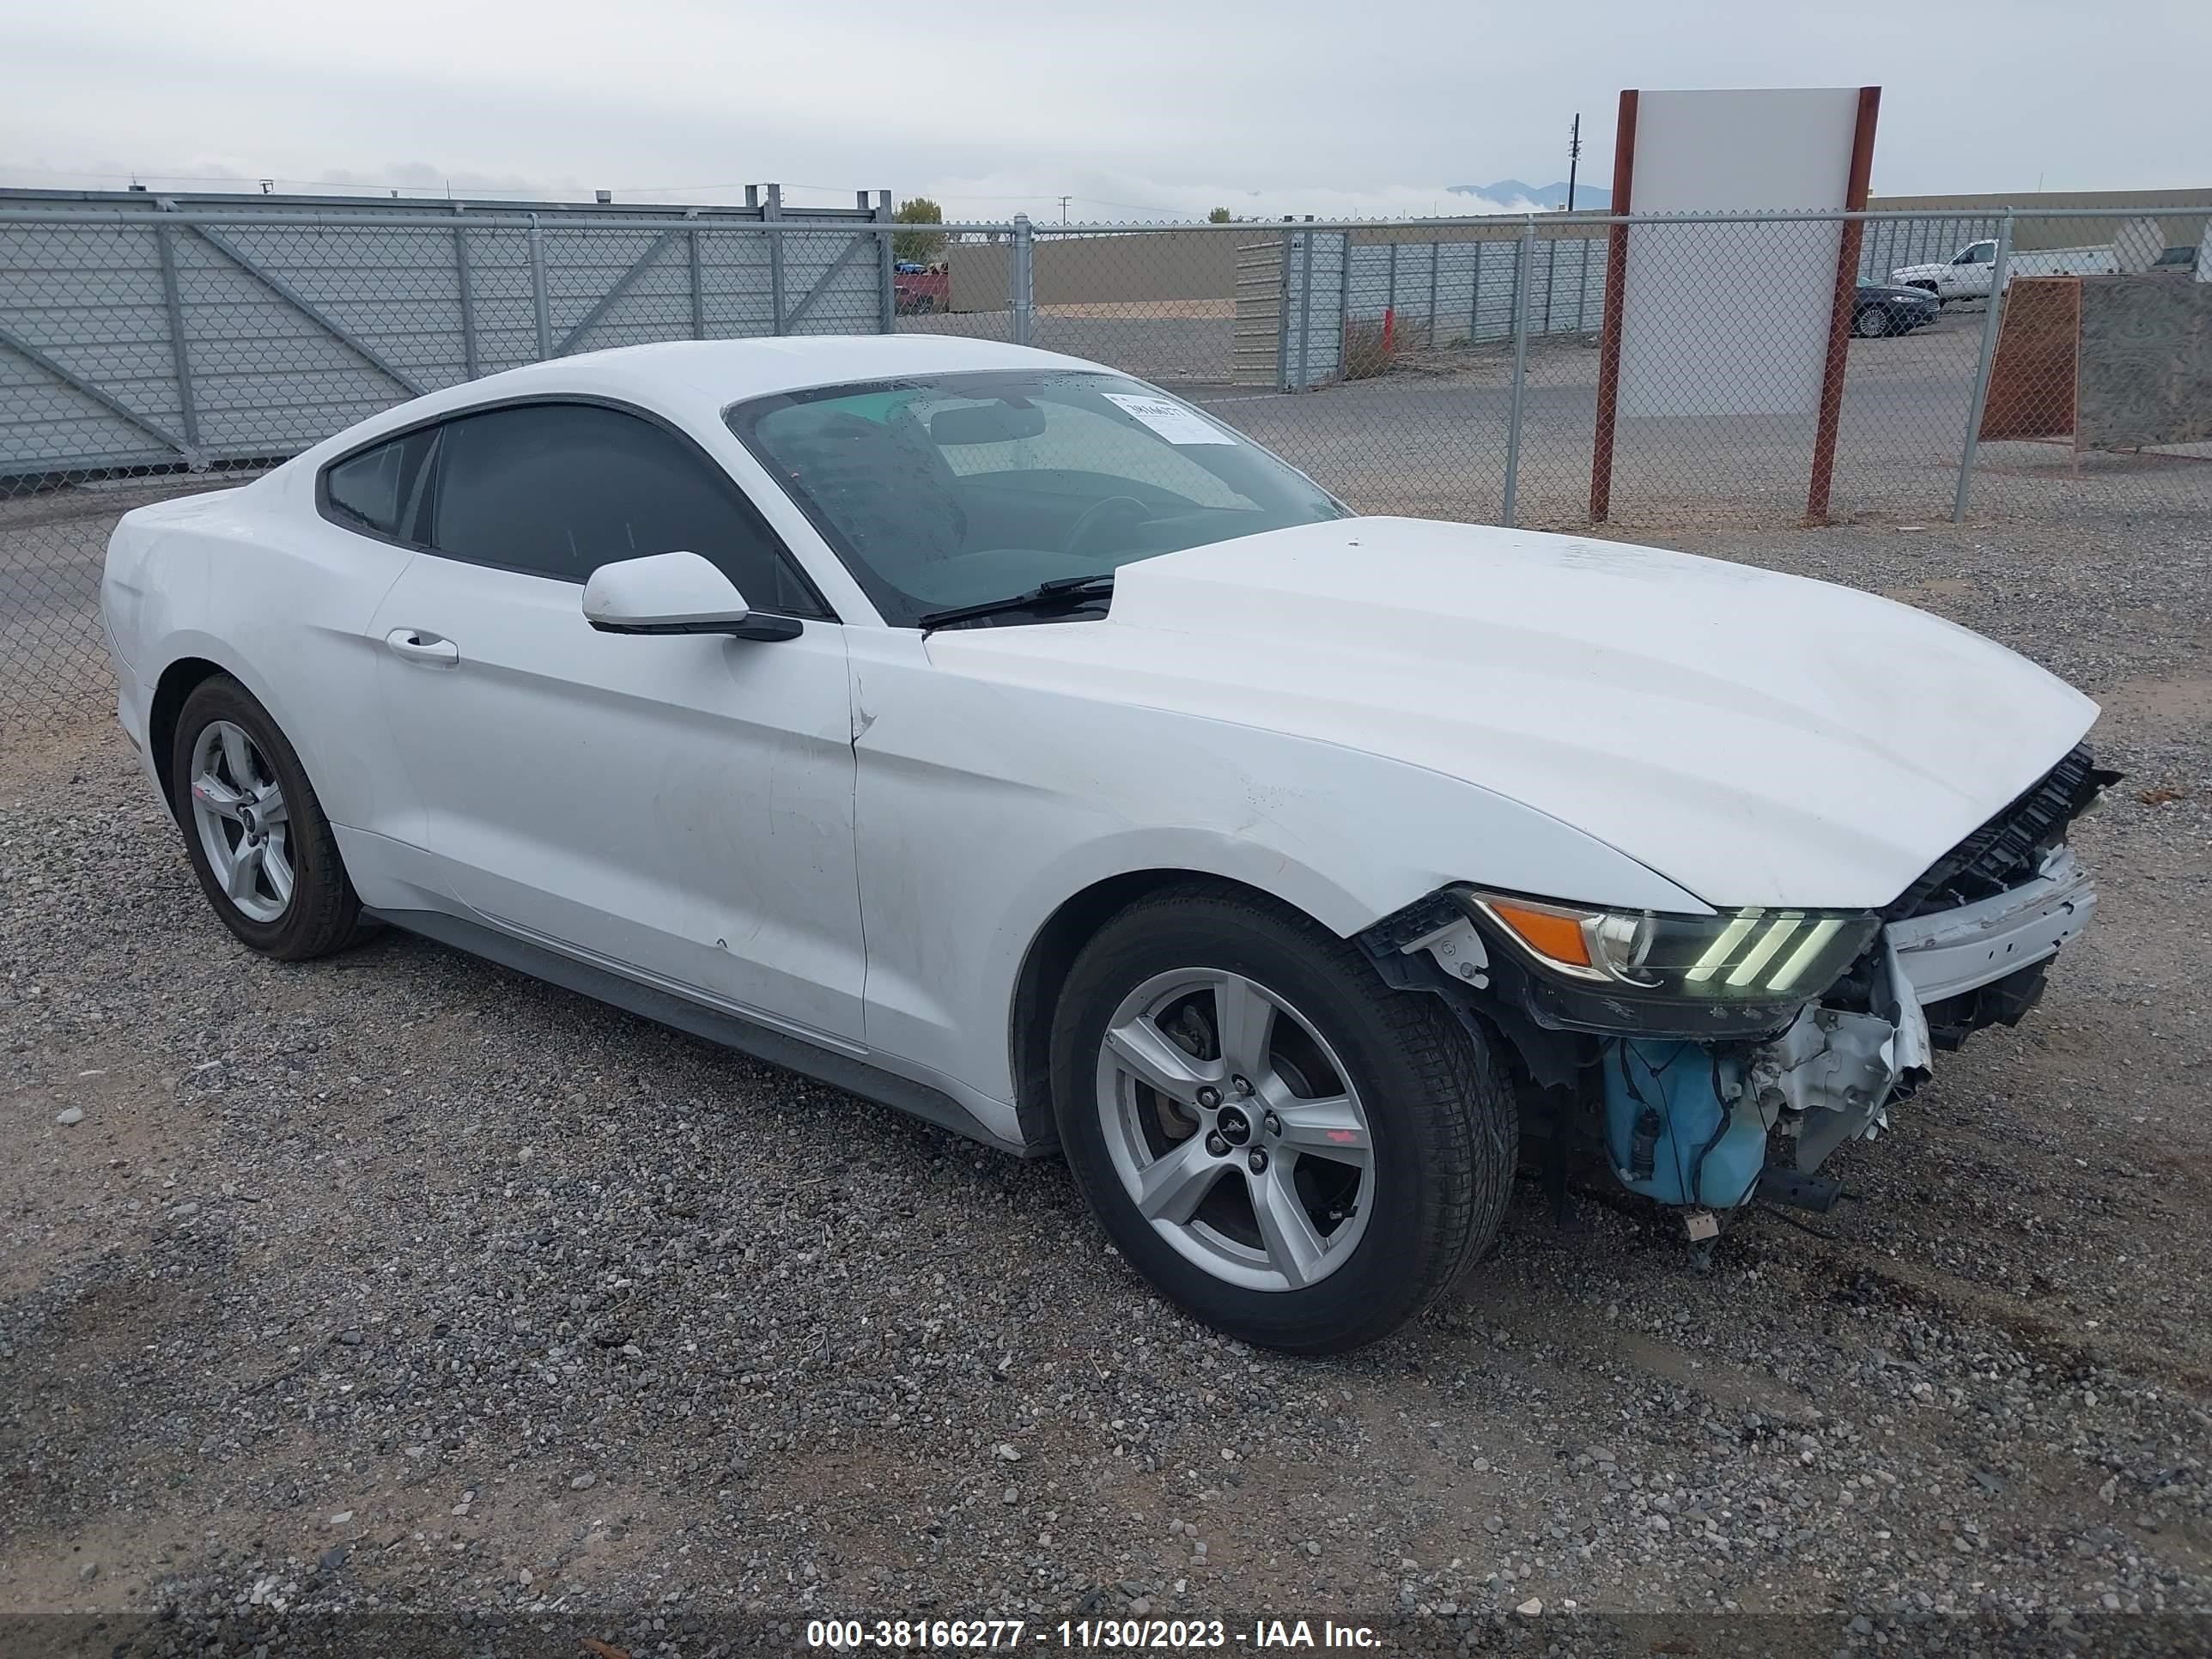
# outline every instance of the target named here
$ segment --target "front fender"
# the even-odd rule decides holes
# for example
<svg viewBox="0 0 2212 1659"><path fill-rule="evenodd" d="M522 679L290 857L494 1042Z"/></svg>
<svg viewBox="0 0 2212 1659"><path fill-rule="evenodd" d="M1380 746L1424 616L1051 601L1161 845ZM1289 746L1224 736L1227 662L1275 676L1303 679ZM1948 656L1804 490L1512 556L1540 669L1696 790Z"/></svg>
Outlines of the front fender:
<svg viewBox="0 0 2212 1659"><path fill-rule="evenodd" d="M1169 869L1223 877L1271 894L1345 937L1455 879L1618 905L1701 913L1707 908L1692 895L1589 835L1500 795L1426 769L1331 744L1188 714L1000 684L933 668L919 659L856 663L864 732L855 745L859 860L867 947L866 1036L872 1048L944 1073L995 1101L1012 1098L1006 1032L1019 969L1039 932L1071 896L1116 875Z"/></svg>

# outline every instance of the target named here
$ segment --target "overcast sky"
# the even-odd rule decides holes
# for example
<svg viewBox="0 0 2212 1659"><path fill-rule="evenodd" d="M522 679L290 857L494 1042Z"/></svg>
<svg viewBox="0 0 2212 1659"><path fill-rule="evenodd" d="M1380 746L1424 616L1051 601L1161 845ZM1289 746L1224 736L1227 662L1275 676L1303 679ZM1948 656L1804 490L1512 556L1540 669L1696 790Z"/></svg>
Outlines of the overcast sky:
<svg viewBox="0 0 2212 1659"><path fill-rule="evenodd" d="M0 106L0 185L118 189L135 176L157 189L399 187L410 193L575 197L605 186L624 200L730 201L746 182L785 181L793 200L849 202L855 187L935 196L952 217L1059 216L1062 193L1077 220L1190 216L1220 204L1241 215L1468 212L1444 186L1516 177L1540 185L1565 176L1569 118L1584 113L1583 179L1607 183L1620 88L1881 85L1876 194L2212 185L2212 6L2204 0L1988 0L1976 7L1747 0L1472 4L1466 0L856 0L817 7L670 0L386 0L332 7L316 0L75 0L15 9L4 31L9 62Z"/></svg>

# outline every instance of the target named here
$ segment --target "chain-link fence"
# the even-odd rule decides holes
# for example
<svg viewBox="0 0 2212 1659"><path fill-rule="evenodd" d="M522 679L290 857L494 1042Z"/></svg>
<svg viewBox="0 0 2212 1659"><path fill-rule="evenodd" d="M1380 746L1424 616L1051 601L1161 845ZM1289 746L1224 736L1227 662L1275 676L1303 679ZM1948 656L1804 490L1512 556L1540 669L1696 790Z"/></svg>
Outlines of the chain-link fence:
<svg viewBox="0 0 2212 1659"><path fill-rule="evenodd" d="M1577 216L1322 225L1269 222L1198 227L892 226L885 201L801 218L772 199L751 210L601 213L118 208L0 208L0 682L11 720L94 709L109 690L95 603L106 540L121 512L161 495L227 485L405 397L539 358L656 339L922 331L1030 344L1101 362L1163 385L1279 451L1363 511L1685 537L1710 524L1790 526L1809 517L2008 519L2202 512L2212 505L2212 283L2203 207L2100 213Z"/></svg>

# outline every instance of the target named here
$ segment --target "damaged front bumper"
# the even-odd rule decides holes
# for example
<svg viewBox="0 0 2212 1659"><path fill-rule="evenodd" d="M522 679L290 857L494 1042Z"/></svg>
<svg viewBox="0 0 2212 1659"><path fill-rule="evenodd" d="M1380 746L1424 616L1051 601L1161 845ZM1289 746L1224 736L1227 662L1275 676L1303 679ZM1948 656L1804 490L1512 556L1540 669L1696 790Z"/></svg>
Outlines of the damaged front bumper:
<svg viewBox="0 0 2212 1659"><path fill-rule="evenodd" d="M2047 855L2033 879L1979 902L1887 924L1853 976L1769 1040L1754 1044L1607 1038L1601 1044L1602 1121L1608 1159L1623 1186L1664 1203L1715 1212L1735 1208L1765 1184L1784 1197L1808 1190L1806 1180L1846 1140L1877 1136L1887 1125L1887 1109L1929 1074L1935 1049L1954 1048L1975 1029L2017 1022L2039 999L2047 961L2086 927L2097 902L2089 876L2063 845Z"/></svg>

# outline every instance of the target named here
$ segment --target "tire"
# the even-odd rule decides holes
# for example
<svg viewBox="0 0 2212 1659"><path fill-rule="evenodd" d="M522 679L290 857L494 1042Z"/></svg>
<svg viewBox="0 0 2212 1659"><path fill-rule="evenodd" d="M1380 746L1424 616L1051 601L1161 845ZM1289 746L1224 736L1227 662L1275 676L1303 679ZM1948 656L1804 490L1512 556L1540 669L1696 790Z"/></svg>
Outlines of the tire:
<svg viewBox="0 0 2212 1659"><path fill-rule="evenodd" d="M180 710L172 750L172 805L196 874L217 917L249 948L277 960L304 961L343 949L368 931L329 822L292 746L264 709L236 680L218 673L195 687ZM282 817L270 814L281 803Z"/></svg>
<svg viewBox="0 0 2212 1659"><path fill-rule="evenodd" d="M1891 315L1886 307L1877 305L1861 307L1854 317L1852 332L1859 337L1874 338L1881 337L1893 331L1894 326Z"/></svg>
<svg viewBox="0 0 2212 1659"><path fill-rule="evenodd" d="M1436 995L1389 988L1361 951L1293 912L1227 884L1198 880L1164 889L1114 916L1076 958L1055 1012L1051 1048L1054 1108L1062 1146L1096 1215L1121 1252L1159 1292L1211 1327L1251 1344L1306 1355L1346 1351L1382 1339L1434 1301L1492 1241L1506 1207L1517 1156L1517 1111L1503 1068ZM1169 1078L1173 1095L1142 1081L1138 1072ZM1148 1186L1159 1194L1149 1216L1136 1195ZM1265 1031L1256 1048L1237 1031Z"/></svg>

